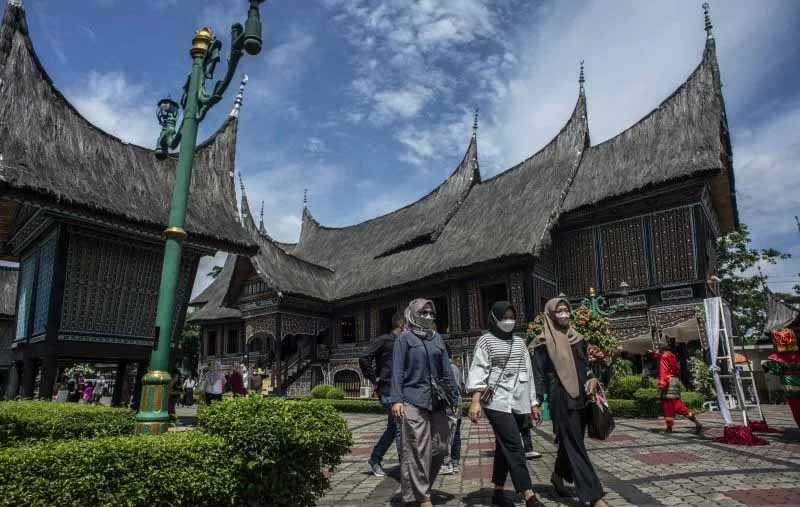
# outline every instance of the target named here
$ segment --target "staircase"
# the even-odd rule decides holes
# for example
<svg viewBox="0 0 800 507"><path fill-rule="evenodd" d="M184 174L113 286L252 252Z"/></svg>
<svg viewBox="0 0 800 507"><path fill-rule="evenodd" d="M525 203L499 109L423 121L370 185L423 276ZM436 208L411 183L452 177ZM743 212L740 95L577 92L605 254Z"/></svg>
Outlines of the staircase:
<svg viewBox="0 0 800 507"><path fill-rule="evenodd" d="M281 376L284 379L280 385L281 392L284 392L308 370L314 360L314 345L300 348L297 353L286 360Z"/></svg>

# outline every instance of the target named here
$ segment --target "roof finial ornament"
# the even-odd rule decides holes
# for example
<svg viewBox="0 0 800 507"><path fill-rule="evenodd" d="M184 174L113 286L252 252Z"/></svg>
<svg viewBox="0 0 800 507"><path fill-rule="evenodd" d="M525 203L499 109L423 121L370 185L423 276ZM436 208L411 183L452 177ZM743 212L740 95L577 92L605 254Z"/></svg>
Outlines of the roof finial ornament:
<svg viewBox="0 0 800 507"><path fill-rule="evenodd" d="M474 111L473 117L472 136L475 137L477 136L478 124L479 108L476 107Z"/></svg>
<svg viewBox="0 0 800 507"><path fill-rule="evenodd" d="M239 176L240 187L243 194L245 191L245 186L243 180L242 174L239 170L238 176Z"/></svg>
<svg viewBox="0 0 800 507"><path fill-rule="evenodd" d="M8 5L19 8L21 8L23 7L22 2L22 0L8 0Z"/></svg>
<svg viewBox="0 0 800 507"><path fill-rule="evenodd" d="M264 226L264 202L263 200L261 201L260 218L259 229L263 230Z"/></svg>
<svg viewBox="0 0 800 507"><path fill-rule="evenodd" d="M712 30L713 26L711 22L709 11L710 9L710 5L708 2L704 2L702 5L704 13L705 29L707 35L707 39L713 39L713 35Z"/></svg>
<svg viewBox="0 0 800 507"><path fill-rule="evenodd" d="M307 208L308 204L308 190L307 187L304 191L303 204L304 208Z"/></svg>
<svg viewBox="0 0 800 507"><path fill-rule="evenodd" d="M585 76L584 71L584 62L583 58L580 62L579 83L579 89L582 94L584 91Z"/></svg>
<svg viewBox="0 0 800 507"><path fill-rule="evenodd" d="M238 118L239 114L243 101L243 97L245 88L249 78L247 74L243 74L239 90L235 98L233 109L231 111L229 116L233 117Z"/></svg>

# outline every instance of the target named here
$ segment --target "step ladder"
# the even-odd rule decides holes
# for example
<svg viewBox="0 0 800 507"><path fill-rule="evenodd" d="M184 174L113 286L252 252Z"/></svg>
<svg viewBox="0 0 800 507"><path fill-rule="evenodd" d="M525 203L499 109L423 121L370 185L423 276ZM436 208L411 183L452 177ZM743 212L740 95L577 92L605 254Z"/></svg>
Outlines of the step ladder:
<svg viewBox="0 0 800 507"><path fill-rule="evenodd" d="M720 301L715 305L719 314L719 347L716 364L719 378L722 382L725 398L729 400L734 398L737 406L730 403L728 408L740 410L744 425L748 426L750 422L748 411L757 412L761 420L765 420L761 406L751 364L749 359L741 365L741 372L737 367L735 360L735 352L734 337L731 332L730 308L719 298L714 298ZM744 385L748 385L753 398L751 402L745 394Z"/></svg>

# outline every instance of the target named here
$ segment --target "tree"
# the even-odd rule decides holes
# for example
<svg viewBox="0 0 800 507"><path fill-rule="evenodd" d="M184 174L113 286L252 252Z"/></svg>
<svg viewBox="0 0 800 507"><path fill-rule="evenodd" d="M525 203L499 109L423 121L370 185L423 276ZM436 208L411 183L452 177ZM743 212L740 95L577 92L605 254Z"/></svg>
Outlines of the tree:
<svg viewBox="0 0 800 507"><path fill-rule="evenodd" d="M720 279L720 296L728 303L735 318L735 334L743 338L748 343L756 342L766 321L766 300L765 296L767 276L756 270L760 263L775 264L781 260L788 259L791 255L772 248L757 250L750 247L751 240L749 230L743 223L738 229L719 238L717 243L718 255L715 272Z"/></svg>
<svg viewBox="0 0 800 507"><path fill-rule="evenodd" d="M200 327L196 324L186 323L176 344L175 353L175 366L183 370L188 371L194 376L197 372L197 368L199 359Z"/></svg>
<svg viewBox="0 0 800 507"><path fill-rule="evenodd" d="M222 271L224 266L216 265L211 268L211 270L206 275L212 278L216 278Z"/></svg>

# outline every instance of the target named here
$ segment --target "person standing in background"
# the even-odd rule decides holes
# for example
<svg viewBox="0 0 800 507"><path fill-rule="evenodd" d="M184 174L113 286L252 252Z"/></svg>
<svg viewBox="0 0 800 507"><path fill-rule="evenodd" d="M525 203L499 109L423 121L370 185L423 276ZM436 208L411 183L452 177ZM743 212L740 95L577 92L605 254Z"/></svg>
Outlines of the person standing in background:
<svg viewBox="0 0 800 507"><path fill-rule="evenodd" d="M183 384L184 393L184 397L183 406L194 406L194 390L196 386L196 380L191 376L187 376Z"/></svg>
<svg viewBox="0 0 800 507"><path fill-rule="evenodd" d="M463 401L462 394L464 390L464 382L462 373L460 368L461 364L461 356L454 355L451 359L451 367L452 375L455 385L456 396L454 402L452 413L448 415L450 438L448 447L449 451L448 455L445 459L445 463L440 473L446 475L460 472L461 442L461 429L463 413Z"/></svg>
<svg viewBox="0 0 800 507"><path fill-rule="evenodd" d="M210 405L213 402L221 400L225 386L225 376L221 370L221 365L219 362L215 362L209 369L206 379L204 392L206 404Z"/></svg>
<svg viewBox="0 0 800 507"><path fill-rule="evenodd" d="M387 424L386 428L373 449L368 462L369 473L377 477L384 477L385 473L382 468L382 461L392 442L396 444L399 460L401 451L399 422L392 413L389 398L391 391L392 366L394 342L403 331L404 319L402 312L396 312L392 318L392 328L389 333L379 336L359 359L359 365L364 377L372 383L378 393L380 401L387 414Z"/></svg>

